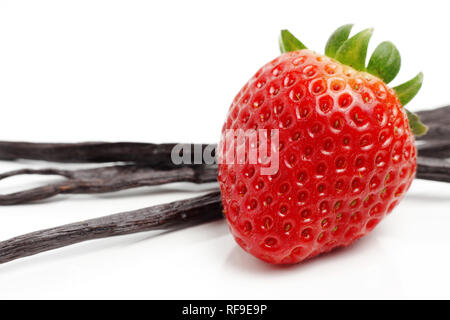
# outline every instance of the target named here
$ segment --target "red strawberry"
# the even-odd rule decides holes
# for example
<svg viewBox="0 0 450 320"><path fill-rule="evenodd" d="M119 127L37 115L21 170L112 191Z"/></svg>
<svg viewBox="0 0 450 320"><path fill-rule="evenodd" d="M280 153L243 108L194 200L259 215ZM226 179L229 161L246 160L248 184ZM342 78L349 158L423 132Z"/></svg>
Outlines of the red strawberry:
<svg viewBox="0 0 450 320"><path fill-rule="evenodd" d="M331 36L326 48L327 57L308 50L286 30L282 31L280 42L283 54L260 69L239 92L230 107L219 147L219 178L225 215L235 239L244 250L265 261L278 264L299 262L337 247L347 246L368 233L398 204L412 183L416 168L416 150L410 126L419 133L425 129L414 115L410 114L411 124L403 107L421 88L422 74L393 90L386 85L399 72L400 56L396 48L389 42L384 42L377 47L366 69L365 62L368 43L372 33L369 28L348 39L351 24L340 28ZM262 175L262 163L229 164L225 163L225 155L233 152L225 142L225 132L230 129L279 129L279 171L272 175Z"/></svg>

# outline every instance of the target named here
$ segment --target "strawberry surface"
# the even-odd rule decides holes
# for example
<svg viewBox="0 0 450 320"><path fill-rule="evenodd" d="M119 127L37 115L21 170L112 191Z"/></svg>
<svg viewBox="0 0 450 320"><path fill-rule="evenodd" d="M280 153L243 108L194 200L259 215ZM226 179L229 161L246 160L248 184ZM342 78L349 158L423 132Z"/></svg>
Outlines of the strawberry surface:
<svg viewBox="0 0 450 320"><path fill-rule="evenodd" d="M224 155L231 151L224 142L226 129L279 129L279 170L275 175L261 175L262 164L219 164L219 182L221 189L224 212L233 236L242 248L256 257L270 263L281 264L296 263L336 248L349 245L357 239L369 233L401 200L413 181L416 168L416 152L413 135L408 122L408 118L396 93L379 78L368 73L358 71L331 58L304 49L285 53L261 68L245 85L235 98L229 110L219 146L219 161L224 162Z"/></svg>

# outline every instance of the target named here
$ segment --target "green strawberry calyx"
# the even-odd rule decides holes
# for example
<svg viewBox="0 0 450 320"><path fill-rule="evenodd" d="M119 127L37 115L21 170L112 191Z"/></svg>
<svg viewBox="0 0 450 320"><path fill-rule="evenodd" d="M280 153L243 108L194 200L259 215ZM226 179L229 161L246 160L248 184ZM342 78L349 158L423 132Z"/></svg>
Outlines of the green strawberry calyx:
<svg viewBox="0 0 450 320"><path fill-rule="evenodd" d="M367 51L370 39L373 33L373 29L369 28L362 31L349 38L353 25L347 24L340 27L334 31L328 40L325 49L325 55L353 68L357 70L369 73L381 79L387 84L391 82L396 77L400 70L401 62L400 53L393 43L386 41L379 44L372 54L366 66L366 61ZM423 81L423 73L420 73L410 80L393 88L397 95L403 107L414 98L421 88ZM282 53L305 49L308 49L305 45L287 30L282 30L280 36L279 41L280 49ZM417 115L409 111L405 107L411 129L415 136L419 136L424 135L427 131L427 127L422 123Z"/></svg>

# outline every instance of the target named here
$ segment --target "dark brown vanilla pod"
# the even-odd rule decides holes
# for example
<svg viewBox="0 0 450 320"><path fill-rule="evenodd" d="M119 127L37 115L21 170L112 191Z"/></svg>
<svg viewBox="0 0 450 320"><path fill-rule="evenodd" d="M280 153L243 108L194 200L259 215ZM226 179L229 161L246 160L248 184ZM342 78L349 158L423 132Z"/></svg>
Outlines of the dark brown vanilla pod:
<svg viewBox="0 0 450 320"><path fill-rule="evenodd" d="M217 181L217 165L186 165L163 169L155 169L147 166L130 164L128 165L108 166L91 169L77 170L61 170L52 168L46 169L23 169L0 174L0 179L26 174L57 175L65 177L66 179L55 183L0 196L0 205L14 205L27 203L52 197L61 194L91 194L112 192L139 187L159 185L176 182L208 183ZM431 149L426 152L419 148L418 168L416 178L423 179L450 182L450 172L440 171L445 162L431 161L445 155L445 151L450 149L441 148ZM425 157L421 155L431 155L432 157ZM437 174L431 171L437 169ZM428 142L423 145L428 146Z"/></svg>
<svg viewBox="0 0 450 320"><path fill-rule="evenodd" d="M206 195L198 197L154 206L142 209L125 212L78 222L29 233L0 242L0 264L47 251L90 240L110 237L155 230L172 230L212 221L222 218L222 208L219 190Z"/></svg>
<svg viewBox="0 0 450 320"><path fill-rule="evenodd" d="M421 141L417 144L417 148L419 156L438 158L442 159L450 157L450 139L445 140L443 139L441 140L433 140ZM450 131L449 136L450 138Z"/></svg>
<svg viewBox="0 0 450 320"><path fill-rule="evenodd" d="M423 110L421 111L415 112L421 119L422 121L428 125L433 123L450 124L450 105L448 106L444 106L427 110Z"/></svg>
<svg viewBox="0 0 450 320"><path fill-rule="evenodd" d="M156 170L148 167L135 165L123 165L81 170L37 169L23 169L0 174L0 180L18 175L27 174L58 175L63 176L66 180L43 186L5 195L0 195L0 205L14 205L27 203L52 197L61 194L91 194L112 192L139 187L159 185L176 182L208 183L217 181L217 165L201 165L185 166L163 170ZM418 166L416 178L423 179L450 182L450 170L445 169L447 162L438 158L418 157Z"/></svg>
<svg viewBox="0 0 450 320"><path fill-rule="evenodd" d="M430 141L435 140L449 140L450 138L450 125L447 124L433 123L429 125L428 126L428 130L426 134L422 136L416 138L416 140L426 140Z"/></svg>
<svg viewBox="0 0 450 320"><path fill-rule="evenodd" d="M418 140L417 147L419 156L438 158L450 158L450 106L441 107L429 110L420 111L416 113L427 126L428 130L426 134L415 138Z"/></svg>
<svg viewBox="0 0 450 320"><path fill-rule="evenodd" d="M154 230L172 230L215 220L223 217L221 199L219 190L203 196L169 203L132 211L120 213L29 233L0 242L0 263L3 263L81 242L96 239ZM418 168L416 178L423 179L450 182L450 165L446 160L418 157ZM49 174L54 174L53 170L45 170Z"/></svg>
<svg viewBox="0 0 450 320"><path fill-rule="evenodd" d="M425 157L419 156L417 160L418 165L416 174L416 178L421 179L437 181L446 182L450 182L450 162L442 159L432 158Z"/></svg>
<svg viewBox="0 0 450 320"><path fill-rule="evenodd" d="M16 160L20 159L35 160L40 160L52 162L75 163L95 163L118 162L130 162L144 164L156 167L172 165L171 157L173 148L180 145L175 143L165 143L161 144L128 142L94 142L72 143L40 143L0 141L0 160ZM184 144L186 147L180 150L180 157L191 159L201 159L204 152L210 151L207 144L199 145Z"/></svg>
<svg viewBox="0 0 450 320"><path fill-rule="evenodd" d="M417 112L416 113L420 118L422 122L426 124L428 128L427 134L416 138L416 140L425 140L429 141L434 140L450 140L450 106L445 106L443 107L437 108L429 110L425 110Z"/></svg>
<svg viewBox="0 0 450 320"><path fill-rule="evenodd" d="M69 163L95 163L118 162L128 162L144 164L157 168L162 167L173 166L171 156L174 147L181 145L177 143L164 143L160 144L148 143L126 142L94 142L72 143L39 143L4 141L0 141L0 160L15 160L22 159ZM418 140L450 140L450 106L428 110L420 111L416 113L429 128L428 132L423 136L415 138ZM212 158L215 156L213 149L214 145L200 144L185 144L186 147L180 150L179 156L186 159L203 159L202 155L205 153L211 153ZM427 153L426 156L435 156Z"/></svg>
<svg viewBox="0 0 450 320"><path fill-rule="evenodd" d="M51 175L59 175L65 178L63 181L51 184L4 195L0 195L0 205L13 205L27 203L33 201L49 198L59 194L90 194L112 192L138 187L159 185L176 182L190 182L200 184L200 183L215 182L217 179L217 168L213 165L204 165L182 166L161 170L153 169L152 167L136 165L119 165L102 167L92 169L74 170L44 169L25 169L8 172L0 174L0 180L14 176L28 174Z"/></svg>

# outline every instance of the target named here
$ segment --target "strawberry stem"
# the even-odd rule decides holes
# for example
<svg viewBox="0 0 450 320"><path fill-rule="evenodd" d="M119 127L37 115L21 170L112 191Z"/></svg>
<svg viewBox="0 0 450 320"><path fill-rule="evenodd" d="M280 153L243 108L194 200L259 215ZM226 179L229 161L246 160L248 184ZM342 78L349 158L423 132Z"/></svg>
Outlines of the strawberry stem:
<svg viewBox="0 0 450 320"><path fill-rule="evenodd" d="M417 115L413 113L406 109L405 110L407 114L409 124L412 131L415 136L422 136L426 134L428 130L428 127L422 123Z"/></svg>
<svg viewBox="0 0 450 320"><path fill-rule="evenodd" d="M387 84L391 82L400 71L401 63L400 53L393 43L386 41L379 44L373 53L366 68L366 59L369 42L373 33L373 28L366 29L349 38L353 25L351 24L346 24L335 30L328 40L325 49L325 54L330 57L357 70L370 73L380 78ZM417 94L421 87L423 79L423 74L419 73L415 78L405 83L394 88L402 104L405 105ZM286 29L281 31L279 39L280 51L284 53L308 48L290 32ZM410 119L414 121L412 127L415 127L420 134L426 132L425 127L418 119L410 115Z"/></svg>
<svg viewBox="0 0 450 320"><path fill-rule="evenodd" d="M400 85L393 88L397 94L398 97L402 105L404 106L412 100L416 95L419 91L422 85L423 81L423 73L421 72L412 79Z"/></svg>
<svg viewBox="0 0 450 320"><path fill-rule="evenodd" d="M348 38L350 33L353 26L353 24L347 24L338 28L330 37L327 42L325 49L325 54L331 58L335 58L337 51Z"/></svg>
<svg viewBox="0 0 450 320"><path fill-rule="evenodd" d="M284 53L298 50L307 49L307 47L287 30L281 30L279 41L280 49L281 53Z"/></svg>
<svg viewBox="0 0 450 320"><path fill-rule="evenodd" d="M385 41L378 45L371 57L368 64L367 69L368 72L380 78L387 84L393 80L396 76L400 70L401 63L401 59L400 54L397 48L390 41Z"/></svg>
<svg viewBox="0 0 450 320"><path fill-rule="evenodd" d="M408 102L412 100L421 88L423 81L423 73L420 72L417 76L410 80L398 86L393 88L395 90L398 97L402 105L405 106ZM428 129L427 126L420 121L419 116L411 112L405 108L407 114L410 127L412 131L415 136L420 136L425 135Z"/></svg>
<svg viewBox="0 0 450 320"><path fill-rule="evenodd" d="M362 71L366 71L365 64L368 46L371 37L373 33L373 29L369 28L362 31L352 37L344 42L339 48L336 53L336 60L337 60L344 64L352 67L357 70Z"/></svg>

